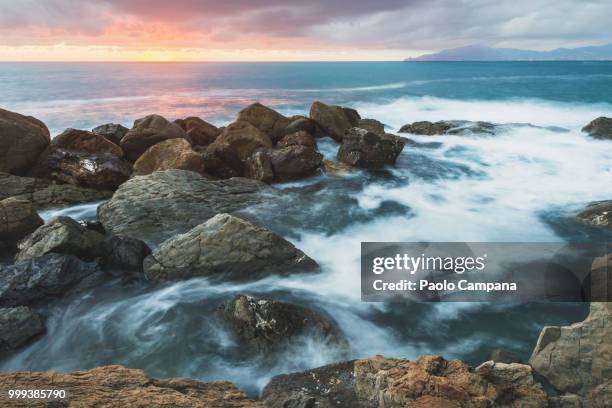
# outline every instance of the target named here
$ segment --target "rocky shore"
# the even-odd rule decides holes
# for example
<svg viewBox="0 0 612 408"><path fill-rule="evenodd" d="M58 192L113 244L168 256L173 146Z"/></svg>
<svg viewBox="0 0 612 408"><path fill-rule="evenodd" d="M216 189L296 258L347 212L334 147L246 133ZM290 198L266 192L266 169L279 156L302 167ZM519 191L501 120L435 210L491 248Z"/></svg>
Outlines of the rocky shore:
<svg viewBox="0 0 612 408"><path fill-rule="evenodd" d="M221 129L195 116L172 121L155 114L136 120L131 130L113 123L87 130L69 129L53 138L41 120L0 109L0 359L10 355L45 334L45 322L39 308L50 301L93 288L118 276L156 284L202 277L219 282L253 281L270 276L319 273L315 254L307 254L275 232L252 220L247 210L281 199L284 193L273 184L325 174L332 177L350 174L354 168L372 171L394 165L404 149L429 148L405 137L389 133L380 121L364 118L354 109L314 101L308 116L286 116L257 102L240 111L235 121ZM259 400L250 399L229 382L206 383L193 380L149 378L143 371L117 366L106 366L73 373L0 373L0 385L24 388L66 388L70 402L23 402L0 399L1 406L294 407L441 407L605 407L612 398L612 351L610 319L612 310L606 303L592 303L589 318L569 327L544 327L528 365L515 360L510 353L498 352L477 367L438 356L423 356L413 361L378 356L350 361L351 347L331 315L300 305L239 293L218 305L216 317L236 336L245 352L265 356L287 347L306 333L346 356L346 361L302 372L277 376L266 386ZM398 132L414 135L468 135L493 136L505 126L486 122L444 121L410 123ZM57 217L44 222L38 212L46 208L103 200L94 222ZM612 206L609 201L594 203L575 216L577 220L599 228L609 228ZM583 129L595 139L612 139L612 119L598 118ZM592 280L596 292L609 283L606 271L612 267L609 257L594 261ZM338 143L336 162L324 160L318 145L325 136Z"/></svg>

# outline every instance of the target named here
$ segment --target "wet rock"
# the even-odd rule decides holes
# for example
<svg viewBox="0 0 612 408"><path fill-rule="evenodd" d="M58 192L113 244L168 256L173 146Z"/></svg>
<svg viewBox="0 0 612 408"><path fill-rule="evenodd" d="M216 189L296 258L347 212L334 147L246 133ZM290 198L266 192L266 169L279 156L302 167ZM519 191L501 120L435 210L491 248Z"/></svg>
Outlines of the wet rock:
<svg viewBox="0 0 612 408"><path fill-rule="evenodd" d="M103 281L104 274L96 262L85 262L74 256L54 253L35 258L17 262L13 265L5 266L0 266L0 306L11 306L26 305L35 303L87 289L97 285Z"/></svg>
<svg viewBox="0 0 612 408"><path fill-rule="evenodd" d="M581 130L587 133L592 137L597 139L612 140L612 118L603 117L599 117L592 121Z"/></svg>
<svg viewBox="0 0 612 408"><path fill-rule="evenodd" d="M134 164L134 174L139 175L146 175L160 170L175 169L189 170L200 173L204 171L204 163L202 155L193 150L190 143L184 139L177 138L164 141L154 145L144 152Z"/></svg>
<svg viewBox="0 0 612 408"><path fill-rule="evenodd" d="M444 134L452 128L451 124L445 121L441 121L433 123L428 121L419 121L411 124L407 124L401 127L399 131L401 133L409 133L419 135L440 135Z"/></svg>
<svg viewBox="0 0 612 408"><path fill-rule="evenodd" d="M404 143L401 139L396 136L386 134L382 136L359 128L352 128L348 130L338 151L338 159L342 162L353 166L367 168L379 168L385 165L394 165L397 158L403 149Z"/></svg>
<svg viewBox="0 0 612 408"><path fill-rule="evenodd" d="M92 188L104 190L112 190L127 180L132 175L132 168L130 164L113 154L106 153L93 154L56 149L41 159L34 172L35 176L47 178L74 185L87 188Z"/></svg>
<svg viewBox="0 0 612 408"><path fill-rule="evenodd" d="M38 119L2 109L0 109L0 172L7 172L13 174L21 174L25 172L33 166L41 153L46 149L50 142L50 134L45 124Z"/></svg>
<svg viewBox="0 0 612 408"><path fill-rule="evenodd" d="M104 137L95 133L87 131L69 128L52 140L49 146L41 159L44 160L44 156L52 153L57 149L65 151L89 153L91 154L106 153L113 154L119 158L123 158L123 150L116 144Z"/></svg>
<svg viewBox="0 0 612 408"><path fill-rule="evenodd" d="M310 118L318 124L324 132L338 142L342 142L346 130L352 127L357 126L360 119L360 117L357 111L351 109L333 105L327 105L321 102L317 101L311 105L310 114Z"/></svg>
<svg viewBox="0 0 612 408"><path fill-rule="evenodd" d="M125 153L127 159L131 161L135 161L150 147L158 143L169 139L180 138L188 139L188 137L183 129L175 123L172 123L160 115L149 115L134 122L133 128L129 130L121 141L121 146Z"/></svg>
<svg viewBox="0 0 612 408"><path fill-rule="evenodd" d="M144 262L145 277L155 281L187 279L199 276L217 277L238 280L248 280L271 274L286 274L294 272L314 271L317 267L317 263L283 238L266 229L234 216L221 213L185 233L177 235L160 244Z"/></svg>
<svg viewBox="0 0 612 408"><path fill-rule="evenodd" d="M0 356L13 351L24 345L35 337L44 332L44 327L40 317L35 311L25 306L19 306L11 308L0 308Z"/></svg>
<svg viewBox="0 0 612 408"><path fill-rule="evenodd" d="M410 133L418 135L442 135L446 134L451 135L460 135L483 134L494 135L496 130L496 125L488 122L483 122L479 121L475 122L469 121L439 121L437 122L422 121L402 126L399 131L401 133Z"/></svg>
<svg viewBox="0 0 612 408"><path fill-rule="evenodd" d="M279 148L283 148L288 146L299 145L308 147L312 149L317 150L317 144L313 136L309 133L305 131L299 131L285 135L278 143L277 146Z"/></svg>
<svg viewBox="0 0 612 408"><path fill-rule="evenodd" d="M511 351L503 349L493 349L489 354L487 358L488 361L492 361L496 363L502 363L506 364L517 363L522 363L521 359L518 355Z"/></svg>
<svg viewBox="0 0 612 408"><path fill-rule="evenodd" d="M594 202L589 204L585 209L576 216L579 221L595 226L612 228L612 200L608 200L606 201Z"/></svg>
<svg viewBox="0 0 612 408"><path fill-rule="evenodd" d="M245 164L245 177L267 183L271 183L274 178L274 173L270 159L270 154L268 150L261 149L254 152L247 160Z"/></svg>
<svg viewBox="0 0 612 408"><path fill-rule="evenodd" d="M546 393L540 383L536 381L534 371L532 367L528 365L517 363L505 363L488 361L476 368L475 372L479 374L491 384L495 387L496 395L495 402L495 406L501 408L511 408L515 407L530 408L544 408L548 407L548 402Z"/></svg>
<svg viewBox="0 0 612 408"><path fill-rule="evenodd" d="M341 176L345 176L350 174L355 171L354 167L340 162L328 160L323 160L321 168L324 173L328 175Z"/></svg>
<svg viewBox="0 0 612 408"><path fill-rule="evenodd" d="M103 258L104 266L108 268L116 268L123 272L124 271L143 272L143 261L151 252L150 248L141 240L133 238L121 236L110 235L105 238L103 249Z"/></svg>
<svg viewBox="0 0 612 408"><path fill-rule="evenodd" d="M224 180L209 180L202 176L193 172L181 170L167 170L153 173L146 176L136 176L120 186L111 199L98 208L98 219L109 233L143 239L153 242L159 242L175 234L185 232L220 212L233 212L264 201L276 195L276 191L265 184L254 180L239 178Z"/></svg>
<svg viewBox="0 0 612 408"><path fill-rule="evenodd" d="M254 103L245 108L238 113L236 120L236 122L247 122L254 126L270 138L272 142L276 142L286 134L285 129L290 123L290 119L272 109L259 103Z"/></svg>
<svg viewBox="0 0 612 408"><path fill-rule="evenodd" d="M372 119L360 119L356 127L358 127L379 135L384 135L385 133L384 124L378 120Z"/></svg>
<svg viewBox="0 0 612 408"><path fill-rule="evenodd" d="M68 399L58 402L57 406L84 407L117 407L178 408L265 408L258 402L250 399L230 382L220 381L206 383L182 378L174 378L159 380L147 376L143 370L131 369L116 365L99 367L88 370L71 373L39 372L0 373L0 384L18 384L23 389L47 389L51 383L53 389L65 389ZM6 400L6 407L22 407L23 403ZM42 401L37 405L27 405L39 407L49 406L47 401Z"/></svg>
<svg viewBox="0 0 612 408"><path fill-rule="evenodd" d="M121 141L129 129L119 124L110 123L102 125L92 129L92 133L99 135L107 139L115 144L119 146Z"/></svg>
<svg viewBox="0 0 612 408"><path fill-rule="evenodd" d="M303 131L308 133L312 135L315 135L320 132L315 122L311 119L304 116L298 115L289 118L290 122L284 130L284 134L287 135L298 132Z"/></svg>
<svg viewBox="0 0 612 408"><path fill-rule="evenodd" d="M242 344L256 352L266 352L286 346L299 337L306 335L316 338L331 346L347 347L346 343L333 324L326 318L302 306L244 295L237 295L230 301L223 303L218 309L217 314L232 330L240 340Z"/></svg>
<svg viewBox="0 0 612 408"><path fill-rule="evenodd" d="M280 149L276 149L270 152L270 160L274 173L275 181L284 181L300 179L314 174L320 166L322 162L323 156L318 152L312 148L301 145L291 145Z"/></svg>
<svg viewBox="0 0 612 408"><path fill-rule="evenodd" d="M215 141L220 134L222 130L198 117L188 117L184 119L179 119L175 121L186 133L194 146L207 146Z"/></svg>
<svg viewBox="0 0 612 408"><path fill-rule="evenodd" d="M0 201L0 241L17 241L33 231L44 223L38 214L36 210L30 201L23 199L12 197Z"/></svg>

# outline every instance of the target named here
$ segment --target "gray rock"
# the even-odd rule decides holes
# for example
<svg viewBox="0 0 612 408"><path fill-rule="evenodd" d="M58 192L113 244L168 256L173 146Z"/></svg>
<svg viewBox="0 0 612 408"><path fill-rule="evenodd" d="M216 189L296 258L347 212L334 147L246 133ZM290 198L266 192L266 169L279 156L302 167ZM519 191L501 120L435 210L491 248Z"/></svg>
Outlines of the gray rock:
<svg viewBox="0 0 612 408"><path fill-rule="evenodd" d="M603 117L599 117L591 122L582 129L583 132L587 132L590 136L597 139L608 140L612 140L612 118Z"/></svg>
<svg viewBox="0 0 612 408"><path fill-rule="evenodd" d="M13 265L7 266L0 266L0 306L11 306L26 305L61 296L90 288L102 282L104 275L96 262L85 262L71 255L55 254L49 254L38 258L17 262Z"/></svg>
<svg viewBox="0 0 612 408"><path fill-rule="evenodd" d="M541 384L536 380L534 371L532 367L528 365L517 363L505 363L488 361L473 370L480 375L496 388L497 402L495 406L501 408L507 407L508 408L518 407L527 408L544 408L548 406L546 394Z"/></svg>
<svg viewBox="0 0 612 408"><path fill-rule="evenodd" d="M603 201L590 203L587 207L576 216L578 220L594 226L612 228L612 200Z"/></svg>
<svg viewBox="0 0 612 408"><path fill-rule="evenodd" d="M137 239L128 237L111 235L106 238L104 244L104 267L115 268L125 271L143 272L143 261L151 252L150 248L142 241Z"/></svg>
<svg viewBox="0 0 612 408"><path fill-rule="evenodd" d="M38 214L36 210L30 201L23 199L12 197L0 201L0 241L6 240L11 241L16 241L26 236L44 223Z"/></svg>
<svg viewBox="0 0 612 408"><path fill-rule="evenodd" d="M264 183L243 178L236 178L225 180L210 180L193 172L181 170L169 170L156 172L145 176L137 176L120 186L111 199L98 208L98 219L109 233L137 238L150 242L160 242L175 234L185 232L220 212L234 212L255 204L263 203L267 198L277 195L277 191L271 188Z"/></svg>
<svg viewBox="0 0 612 408"><path fill-rule="evenodd" d="M50 142L50 134L45 124L38 119L2 109L0 109L0 172L6 172L14 174L20 174L30 169L35 163L40 154L46 149Z"/></svg>
<svg viewBox="0 0 612 408"><path fill-rule="evenodd" d="M379 168L385 165L393 165L403 149L404 143L399 137L387 134L379 135L360 128L352 128L347 131L338 152L338 159L342 162L353 166L367 168Z"/></svg>
<svg viewBox="0 0 612 408"><path fill-rule="evenodd" d="M334 105L327 105L321 102L317 101L311 105L310 113L310 117L323 131L327 135L331 137L338 142L342 142L346 130L352 127L357 126L360 119L361 119L359 115L355 110Z"/></svg>
<svg viewBox="0 0 612 408"><path fill-rule="evenodd" d="M194 277L203 276L241 280L248 280L271 274L285 274L296 272L312 271L318 267L315 262L292 244L271 231L229 214L218 214L187 232L173 237L160 244L144 262L145 277L155 281L187 279Z"/></svg>
<svg viewBox="0 0 612 408"><path fill-rule="evenodd" d="M102 136L119 146L121 141L129 129L119 124L109 123L107 124L101 125L93 129L92 128L92 133Z"/></svg>
<svg viewBox="0 0 612 408"><path fill-rule="evenodd" d="M13 351L24 345L38 335L44 332L44 327L40 317L35 311L25 306L19 306L11 308L0 308L0 355Z"/></svg>

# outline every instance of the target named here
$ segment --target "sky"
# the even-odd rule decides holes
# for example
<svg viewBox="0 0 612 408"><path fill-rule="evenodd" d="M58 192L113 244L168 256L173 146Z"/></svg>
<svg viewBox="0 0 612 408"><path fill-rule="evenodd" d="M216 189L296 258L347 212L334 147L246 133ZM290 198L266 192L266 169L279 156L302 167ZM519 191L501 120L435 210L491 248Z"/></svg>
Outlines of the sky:
<svg viewBox="0 0 612 408"><path fill-rule="evenodd" d="M329 0L323 1L303 0L0 0L0 61L305 61L328 60L399 60L449 48L474 44L542 50L612 43L612 0Z"/></svg>

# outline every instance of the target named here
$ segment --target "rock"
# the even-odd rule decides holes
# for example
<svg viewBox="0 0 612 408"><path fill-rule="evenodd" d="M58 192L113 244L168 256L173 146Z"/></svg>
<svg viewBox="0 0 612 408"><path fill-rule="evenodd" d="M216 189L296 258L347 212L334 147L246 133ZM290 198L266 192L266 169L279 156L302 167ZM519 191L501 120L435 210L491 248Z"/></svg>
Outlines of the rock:
<svg viewBox="0 0 612 408"><path fill-rule="evenodd" d="M530 374L528 366L516 365L509 367L499 367L496 363L493 369L486 371L481 367L481 374L458 360L448 361L436 356L423 356L414 361L377 357L334 364L294 374L281 375L273 378L263 391L261 400L268 408L307 408L311 407L326 408L341 406L353 407L418 408L474 408L497 407L505 408L518 407L541 408L547 407L546 395Z"/></svg>
<svg viewBox="0 0 612 408"><path fill-rule="evenodd" d="M377 120L373 119L360 119L356 127L367 130L367 131L383 136L385 133L385 127L383 123Z"/></svg>
<svg viewBox="0 0 612 408"><path fill-rule="evenodd" d="M271 183L274 178L274 173L270 159L270 155L268 150L260 149L254 152L247 160L245 164L245 169L244 176L251 179L258 180L265 183Z"/></svg>
<svg viewBox="0 0 612 408"><path fill-rule="evenodd" d="M299 145L308 147L312 149L317 150L317 145L315 140L313 136L309 133L305 131L299 131L285 135L277 144L277 148L283 148L288 146Z"/></svg>
<svg viewBox="0 0 612 408"><path fill-rule="evenodd" d="M160 244L144 262L145 275L149 280L162 281L184 279L201 276L216 277L238 280L251 280L264 275L311 271L317 268L317 263L283 238L266 229L234 216L221 213L185 233L177 235Z"/></svg>
<svg viewBox="0 0 612 408"><path fill-rule="evenodd" d="M428 121L419 121L411 124L407 124L401 127L399 131L401 133L409 133L419 135L439 135L446 134L446 132L450 130L452 126L448 122L442 121L437 122L433 123Z"/></svg>
<svg viewBox="0 0 612 408"><path fill-rule="evenodd" d="M0 109L0 172L6 172L14 174L22 174L33 166L41 153L46 149L50 142L50 135L46 126L38 119L2 109Z"/></svg>
<svg viewBox="0 0 612 408"><path fill-rule="evenodd" d="M165 140L177 138L189 139L183 129L175 123L172 123L160 115L149 115L134 122L133 128L129 130L121 141L121 146L128 160L134 162L150 147Z"/></svg>
<svg viewBox="0 0 612 408"><path fill-rule="evenodd" d="M16 241L26 236L44 223L38 214L31 202L27 200L19 198L12 197L0 201L0 241Z"/></svg>
<svg viewBox="0 0 612 408"><path fill-rule="evenodd" d="M612 228L612 200L608 200L606 201L602 201L590 203L585 209L576 216L579 221L595 226Z"/></svg>
<svg viewBox="0 0 612 408"><path fill-rule="evenodd" d="M487 360L497 363L511 364L512 363L522 363L521 358L517 355L511 351L503 349L493 349L489 354Z"/></svg>
<svg viewBox="0 0 612 408"><path fill-rule="evenodd" d="M284 134L287 135L298 132L303 131L313 135L320 133L320 128L319 130L315 122L311 119L304 116L298 115L289 118L290 122L284 130Z"/></svg>
<svg viewBox="0 0 612 408"><path fill-rule="evenodd" d="M35 403L28 400L28 407L60 406L65 407L111 407L184 408L265 408L260 403L250 399L230 382L220 381L205 383L190 379L174 378L159 380L147 376L143 370L131 369L116 365L99 367L88 370L71 373L39 372L24 372L0 373L0 384L18 384L20 389L48 389L51 384L53 389L66 390L67 399L51 402L45 399ZM5 407L25 407L23 400L0 400Z"/></svg>
<svg viewBox="0 0 612 408"><path fill-rule="evenodd" d="M587 133L592 137L597 139L612 140L612 118L603 117L599 117L592 121L581 130Z"/></svg>
<svg viewBox="0 0 612 408"><path fill-rule="evenodd" d="M239 178L224 180L209 180L193 172L181 170L166 170L143 176L136 176L120 186L111 199L98 208L98 219L109 233L160 242L175 234L185 232L220 212L234 212L252 205L262 203L277 192L265 184L254 180Z"/></svg>
<svg viewBox="0 0 612 408"><path fill-rule="evenodd" d="M44 327L40 317L37 313L28 307L24 306L9 308L0 308L0 355L13 351L24 345L38 335L44 332Z"/></svg>
<svg viewBox="0 0 612 408"><path fill-rule="evenodd" d="M184 119L179 119L175 121L186 133L189 139L190 139L194 146L207 146L215 141L222 131L215 126L197 117L188 117Z"/></svg>
<svg viewBox="0 0 612 408"><path fill-rule="evenodd" d="M320 166L322 162L323 156L318 152L312 148L300 145L290 145L290 146L275 150L270 152L270 160L274 173L275 181L284 181L300 179L314 174Z"/></svg>
<svg viewBox="0 0 612 408"><path fill-rule="evenodd" d="M312 104L310 111L310 118L318 124L324 132L338 142L342 142L346 130L352 127L357 126L360 119L359 114L354 110L333 105L327 105L321 102L317 101Z"/></svg>
<svg viewBox="0 0 612 408"><path fill-rule="evenodd" d="M286 133L285 130L290 123L290 119L272 109L259 103L254 103L245 108L238 113L236 120L236 122L247 122L254 126L270 138L272 142L276 142L282 138Z"/></svg>
<svg viewBox="0 0 612 408"><path fill-rule="evenodd" d="M321 170L322 168L323 173L328 174L326 175L343 176L348 175L354 171L354 167L340 162L328 160L323 160Z"/></svg>
<svg viewBox="0 0 612 408"><path fill-rule="evenodd" d="M106 190L112 190L116 188L130 177L132 173L132 168L130 164L113 154L107 153L91 154L58 149L56 149L41 159L34 172L35 176L47 178L82 187Z"/></svg>
<svg viewBox="0 0 612 408"><path fill-rule="evenodd" d="M217 314L232 330L239 339L243 345L256 352L264 353L286 346L300 336L306 335L314 337L331 346L347 347L346 341L342 338L333 324L326 318L302 306L244 295L237 295L231 300L222 304L218 309Z"/></svg>
<svg viewBox="0 0 612 408"><path fill-rule="evenodd" d="M0 266L0 306L13 306L33 304L51 298L58 297L90 288L98 284L104 279L104 275L96 262L85 262L74 256L54 253L36 258L17 262L13 265L7 266Z"/></svg>
<svg viewBox="0 0 612 408"><path fill-rule="evenodd" d="M410 133L418 135L444 135L442 134L455 135L487 134L491 135L495 134L496 125L488 122L483 122L479 121L475 122L469 121L440 121L436 122L422 121L420 122L416 122L402 126L399 131L401 133Z"/></svg>
<svg viewBox="0 0 612 408"><path fill-rule="evenodd" d="M352 128L348 130L338 151L338 159L342 162L353 166L367 168L379 168L385 165L394 165L397 158L403 149L405 143L396 136L387 134L381 136L363 129L357 128Z"/></svg>
<svg viewBox="0 0 612 408"><path fill-rule="evenodd" d="M206 174L223 179L228 179L234 177L243 177L246 170L246 162L241 160L236 153L226 145L218 143L212 143L202 152ZM259 151L263 149L255 149Z"/></svg>
<svg viewBox="0 0 612 408"><path fill-rule="evenodd" d="M95 133L87 131L69 128L53 139L41 158L42 161L46 155L53 153L57 149L65 151L87 153L91 154L106 153L113 154L119 158L123 158L123 150L116 144L104 137Z"/></svg>
<svg viewBox="0 0 612 408"><path fill-rule="evenodd" d="M106 237L103 248L104 266L108 268L117 268L123 271L143 272L143 261L151 252L150 248L142 241L134 238L111 235Z"/></svg>
<svg viewBox="0 0 612 408"><path fill-rule="evenodd" d="M119 124L110 123L102 125L92 129L92 133L102 136L119 146L121 141L129 129Z"/></svg>
<svg viewBox="0 0 612 408"><path fill-rule="evenodd" d="M202 155L193 150L190 143L184 139L177 138L164 141L154 145L141 155L134 164L134 174L139 175L144 175L152 173L159 170L178 169L188 170L200 173L204 171L204 164Z"/></svg>

